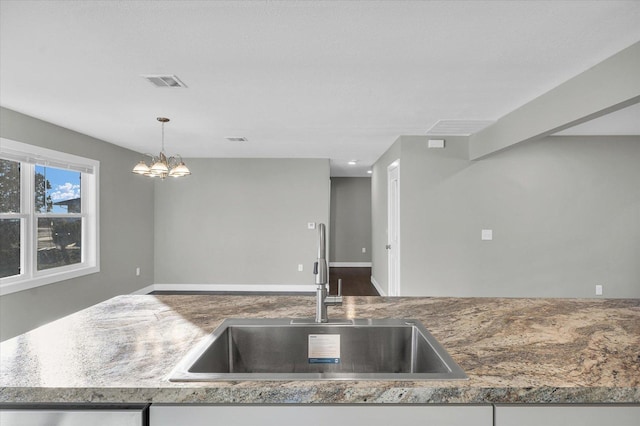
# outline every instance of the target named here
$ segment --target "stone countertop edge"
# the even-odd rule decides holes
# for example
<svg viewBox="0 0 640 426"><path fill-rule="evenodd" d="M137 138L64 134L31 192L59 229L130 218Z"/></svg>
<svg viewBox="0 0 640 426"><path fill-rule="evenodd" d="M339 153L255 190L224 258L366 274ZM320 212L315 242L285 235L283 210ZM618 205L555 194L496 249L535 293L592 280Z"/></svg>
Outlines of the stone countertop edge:
<svg viewBox="0 0 640 426"><path fill-rule="evenodd" d="M467 373L469 381L221 381L205 383L173 383L166 380L170 371L186 352L227 318L308 318L314 314L314 298L307 296L148 295L144 296L119 296L63 318L0 344L0 403L73 403L251 404L640 404L640 299L562 299L345 297L343 305L329 309L330 318L412 318L420 320Z"/></svg>

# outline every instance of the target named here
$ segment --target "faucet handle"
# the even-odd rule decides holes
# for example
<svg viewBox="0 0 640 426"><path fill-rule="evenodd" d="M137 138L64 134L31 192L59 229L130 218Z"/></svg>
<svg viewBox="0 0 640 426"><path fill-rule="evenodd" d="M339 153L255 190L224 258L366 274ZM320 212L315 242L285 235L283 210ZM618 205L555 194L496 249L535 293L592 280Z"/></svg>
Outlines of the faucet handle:
<svg viewBox="0 0 640 426"><path fill-rule="evenodd" d="M329 295L325 297L324 304L333 306L337 305L341 305L343 300L342 295L342 279L338 279L338 291L337 295L333 296Z"/></svg>

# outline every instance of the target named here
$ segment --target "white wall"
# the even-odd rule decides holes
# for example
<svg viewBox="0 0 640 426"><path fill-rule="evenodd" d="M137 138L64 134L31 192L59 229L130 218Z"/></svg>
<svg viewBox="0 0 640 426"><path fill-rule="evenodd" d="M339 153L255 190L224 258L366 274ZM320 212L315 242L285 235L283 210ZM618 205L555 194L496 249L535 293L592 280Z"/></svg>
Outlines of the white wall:
<svg viewBox="0 0 640 426"><path fill-rule="evenodd" d="M371 179L367 177L332 177L331 181L330 248L330 262L351 263L371 263ZM361 252L364 247L365 253Z"/></svg>
<svg viewBox="0 0 640 426"><path fill-rule="evenodd" d="M467 138L448 138L445 150L426 149L426 137L401 137L401 260L402 294L412 296L591 297L595 297L595 284L604 285L604 297L640 297L640 152L640 137L550 137L541 141L526 143L477 161L467 161ZM481 241L480 234L482 228L493 229L494 241ZM377 229L379 237L385 232Z"/></svg>
<svg viewBox="0 0 640 426"><path fill-rule="evenodd" d="M307 230L307 222L328 223L330 188L328 159L189 159L187 163L194 175L181 180L168 179L156 184L155 208L155 278L157 284L211 284L228 286L247 285L313 285L312 265L317 255L317 230ZM304 271L298 272L298 264L304 264Z"/></svg>
<svg viewBox="0 0 640 426"><path fill-rule="evenodd" d="M85 157L100 161L100 272L0 297L0 339L4 340L61 317L120 294L127 294L153 284L153 183L131 173L131 169L140 158L140 154L105 142L1 107L0 112L0 136L12 140ZM141 267L141 276L135 276L135 267Z"/></svg>

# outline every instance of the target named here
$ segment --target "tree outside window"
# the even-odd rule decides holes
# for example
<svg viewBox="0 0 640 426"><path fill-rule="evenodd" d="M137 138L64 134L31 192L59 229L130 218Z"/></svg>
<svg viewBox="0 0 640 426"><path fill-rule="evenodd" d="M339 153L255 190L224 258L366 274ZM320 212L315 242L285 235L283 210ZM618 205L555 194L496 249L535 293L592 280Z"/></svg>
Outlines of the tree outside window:
<svg viewBox="0 0 640 426"><path fill-rule="evenodd" d="M21 270L21 219L4 217L0 219L0 278L20 274ZM10 214L13 213L20 213L21 199L20 163L12 161L0 159L0 213Z"/></svg>

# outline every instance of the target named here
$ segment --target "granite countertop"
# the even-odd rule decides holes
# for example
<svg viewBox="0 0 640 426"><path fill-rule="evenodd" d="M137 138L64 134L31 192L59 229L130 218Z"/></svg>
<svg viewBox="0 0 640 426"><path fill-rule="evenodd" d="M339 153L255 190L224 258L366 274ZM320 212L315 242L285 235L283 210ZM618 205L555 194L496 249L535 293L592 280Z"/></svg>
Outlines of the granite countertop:
<svg viewBox="0 0 640 426"><path fill-rule="evenodd" d="M413 298L345 297L342 307L329 307L330 318L419 318L470 377L468 381L325 381L172 383L166 379L175 364L196 344L226 318L308 318L314 315L315 299L310 296L215 296L208 295L148 296L119 296L4 342L0 346L0 402L147 403L417 403L640 403L640 300L456 298Z"/></svg>

